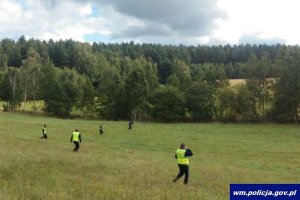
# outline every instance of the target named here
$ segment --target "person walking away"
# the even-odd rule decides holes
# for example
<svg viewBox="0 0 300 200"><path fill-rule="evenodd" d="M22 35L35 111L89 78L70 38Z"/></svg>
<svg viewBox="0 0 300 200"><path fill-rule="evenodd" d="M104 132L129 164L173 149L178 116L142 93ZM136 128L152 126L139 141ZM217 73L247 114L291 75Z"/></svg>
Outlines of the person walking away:
<svg viewBox="0 0 300 200"><path fill-rule="evenodd" d="M100 127L99 131L100 135L103 135L104 131L102 127L102 125L100 125Z"/></svg>
<svg viewBox="0 0 300 200"><path fill-rule="evenodd" d="M75 130L71 136L71 142L73 142L75 146L76 147L72 150L75 152L76 152L78 151L80 147L80 143L82 142L81 137L81 135L78 129L75 129Z"/></svg>
<svg viewBox="0 0 300 200"><path fill-rule="evenodd" d="M46 139L47 141L47 128L46 130L47 125L45 124L42 129L42 132L43 136L39 139Z"/></svg>
<svg viewBox="0 0 300 200"><path fill-rule="evenodd" d="M132 129L133 121L130 120L128 124L128 130L131 130Z"/></svg>
<svg viewBox="0 0 300 200"><path fill-rule="evenodd" d="M193 152L188 148L186 146L183 142L180 146L180 148L176 150L175 157L177 160L178 165L179 169L179 172L175 179L173 179L173 181L174 183L184 175L185 175L184 180L184 184L188 184L189 174L189 161L188 157L192 156L193 154Z"/></svg>

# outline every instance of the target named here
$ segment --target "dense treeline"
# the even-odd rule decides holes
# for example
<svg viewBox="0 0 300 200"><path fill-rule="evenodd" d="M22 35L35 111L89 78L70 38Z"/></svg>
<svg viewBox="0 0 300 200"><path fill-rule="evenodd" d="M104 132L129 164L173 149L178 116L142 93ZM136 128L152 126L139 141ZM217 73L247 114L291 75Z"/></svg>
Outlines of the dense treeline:
<svg viewBox="0 0 300 200"><path fill-rule="evenodd" d="M122 119L137 118L141 120L170 121L263 121L298 122L298 116L300 101L300 48L296 46L277 45L201 46L179 46L152 44L137 44L131 43L113 44L95 43L91 44L77 42L72 40L48 41L43 41L32 39L27 40L22 36L16 41L9 39L1 39L0 44L0 97L5 103L2 110L9 111L17 110L21 102L26 101L44 100L45 104L44 112L58 116L69 117L72 110L79 110L86 115L96 115L106 119ZM231 86L228 79L247 79L246 84Z"/></svg>

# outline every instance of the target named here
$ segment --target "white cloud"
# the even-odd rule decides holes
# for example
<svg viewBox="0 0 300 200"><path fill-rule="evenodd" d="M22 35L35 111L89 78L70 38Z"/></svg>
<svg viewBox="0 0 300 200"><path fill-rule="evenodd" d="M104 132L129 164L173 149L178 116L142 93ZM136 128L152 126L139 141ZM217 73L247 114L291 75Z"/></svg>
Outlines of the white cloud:
<svg viewBox="0 0 300 200"><path fill-rule="evenodd" d="M300 28L297 24L300 17L298 10L300 6L300 1L296 0L193 0L186 1L182 0L175 0L171 3L166 0L131 0L125 1L121 0L10 0L0 0L0 38L8 37L16 39L22 35L47 40L51 38L55 40L71 38L83 42L85 34L99 34L108 38L113 42L130 41L141 42L183 44L237 44L246 38L247 40L256 38L260 41L269 41L273 39L284 41L288 44L300 44ZM97 7L99 13L93 15Z"/></svg>
<svg viewBox="0 0 300 200"><path fill-rule="evenodd" d="M91 4L87 5L86 5L79 10L80 14L83 16L90 15L92 12L92 8Z"/></svg>
<svg viewBox="0 0 300 200"><path fill-rule="evenodd" d="M62 39L67 39L71 38L80 41L84 41L83 35L94 32L107 33L111 32L105 27L105 20L100 18L94 19L89 19L88 17L92 12L92 3L79 3L75 1L69 0L60 1L57 5L51 7L42 0L30 0L23 2L25 3L15 0L0 0L0 38L9 37L18 37L22 35L46 40L51 39L57 40Z"/></svg>
<svg viewBox="0 0 300 200"><path fill-rule="evenodd" d="M112 39L111 42L129 41L131 40L143 42L155 42L159 41L163 43L197 43L207 41L199 38L206 37L212 27L210 22L213 17L219 15L214 5L215 0L192 0L188 3L182 0L177 0L172 4L167 1L161 1L131 0L127 4L119 0L108 1L104 0L89 0L85 1L81 0L66 0L62 1L54 0L1 0L0 7L0 38L9 37L17 38L23 35L40 39L72 39L80 41L84 41L84 35L98 33ZM100 14L93 15L94 9L96 4ZM123 10L123 5L126 5Z"/></svg>
<svg viewBox="0 0 300 200"><path fill-rule="evenodd" d="M0 9L0 25L6 25L4 26L0 26L6 28L8 27L10 22L14 23L18 21L21 16L22 10L20 5L14 3L14 2L7 0L4 0L0 1L0 7L3 9Z"/></svg>
<svg viewBox="0 0 300 200"><path fill-rule="evenodd" d="M220 7L227 11L228 15L228 18L224 20L217 20L220 28L214 32L213 37L221 38L231 43L237 43L243 35L254 35L258 38L262 39L277 38L285 41L290 44L299 44L300 42L299 33L300 35L300 29L297 25L300 14L298 10L300 2L296 0L253 0L249 1L237 0L222 0L218 3Z"/></svg>

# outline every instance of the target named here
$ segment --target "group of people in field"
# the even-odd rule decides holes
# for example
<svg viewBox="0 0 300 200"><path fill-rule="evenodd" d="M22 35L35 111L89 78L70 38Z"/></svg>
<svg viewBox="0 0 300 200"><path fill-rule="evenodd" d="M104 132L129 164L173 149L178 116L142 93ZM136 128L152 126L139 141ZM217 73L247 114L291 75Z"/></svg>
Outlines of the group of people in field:
<svg viewBox="0 0 300 200"><path fill-rule="evenodd" d="M179 148L176 150L175 154L175 158L177 161L179 172L175 178L173 180L174 183L184 175L184 184L188 184L189 174L189 161L188 157L189 157L193 156L193 152L183 143L181 143ZM82 142L81 135L78 129L76 128L72 134L70 140L71 144L73 142L75 146L73 150L74 152L78 152L78 151L80 147L80 143ZM47 125L45 124L42 129L42 135L41 139L48 139L47 132ZM100 125L99 132L100 136L104 134L104 130L102 126L103 125ZM132 129L133 122L129 120L128 126L128 130Z"/></svg>
<svg viewBox="0 0 300 200"><path fill-rule="evenodd" d="M76 128L74 132L72 133L70 141L74 143L75 146L73 150L74 152L78 152L79 148L80 148L80 144L82 140L81 137L81 135L78 129ZM45 124L42 129L42 137L39 139L46 139L46 140L48 139L47 132L47 125ZM102 126L102 124L101 123L99 130L99 134L102 135L104 134L104 130ZM131 130L133 125L133 121L129 121L128 126L128 130Z"/></svg>

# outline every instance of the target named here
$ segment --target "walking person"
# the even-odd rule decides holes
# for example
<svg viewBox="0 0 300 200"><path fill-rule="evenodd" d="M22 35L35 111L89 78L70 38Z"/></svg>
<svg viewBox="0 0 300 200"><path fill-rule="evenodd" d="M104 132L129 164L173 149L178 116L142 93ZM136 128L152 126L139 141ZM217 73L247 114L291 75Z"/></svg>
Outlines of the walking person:
<svg viewBox="0 0 300 200"><path fill-rule="evenodd" d="M81 139L81 135L78 129L75 129L75 130L71 136L71 143L72 141L75 145L75 149L74 147L73 151L76 152L79 150L81 141L82 141Z"/></svg>
<svg viewBox="0 0 300 200"><path fill-rule="evenodd" d="M189 161L188 157L192 156L193 155L192 151L188 148L186 146L183 142L180 146L180 148L176 150L175 157L177 160L178 165L179 169L179 172L175 179L173 179L174 184L179 178L180 178L184 175L185 175L184 180L184 184L188 184L189 174Z"/></svg>
<svg viewBox="0 0 300 200"><path fill-rule="evenodd" d="M104 133L104 131L101 124L100 127L99 131L100 135L103 135Z"/></svg>
<svg viewBox="0 0 300 200"><path fill-rule="evenodd" d="M133 121L131 119L128 124L128 130L131 130L132 129Z"/></svg>
<svg viewBox="0 0 300 200"><path fill-rule="evenodd" d="M42 129L42 132L43 136L39 139L46 139L47 141L47 127L46 129L47 125L45 124Z"/></svg>

